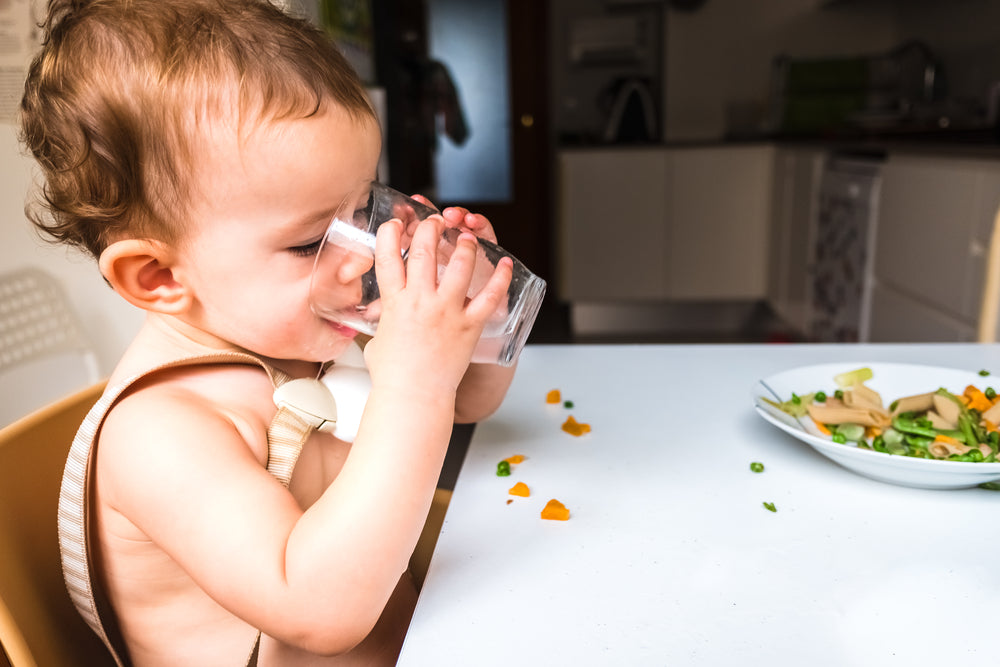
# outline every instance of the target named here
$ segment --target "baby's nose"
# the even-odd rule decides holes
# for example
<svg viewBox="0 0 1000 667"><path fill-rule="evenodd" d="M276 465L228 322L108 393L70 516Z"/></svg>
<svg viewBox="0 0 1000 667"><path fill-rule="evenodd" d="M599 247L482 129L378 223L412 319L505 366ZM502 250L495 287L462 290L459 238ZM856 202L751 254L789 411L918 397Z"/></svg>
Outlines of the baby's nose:
<svg viewBox="0 0 1000 667"><path fill-rule="evenodd" d="M346 252L337 270L337 280L343 284L348 284L357 280L371 269L374 263L374 258L370 253L356 252Z"/></svg>

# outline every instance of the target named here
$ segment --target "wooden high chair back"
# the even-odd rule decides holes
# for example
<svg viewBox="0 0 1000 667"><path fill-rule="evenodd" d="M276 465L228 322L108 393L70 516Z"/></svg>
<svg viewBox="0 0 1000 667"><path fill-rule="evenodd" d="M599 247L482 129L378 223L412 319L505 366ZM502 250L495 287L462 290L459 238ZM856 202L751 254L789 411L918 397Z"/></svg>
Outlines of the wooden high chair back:
<svg viewBox="0 0 1000 667"><path fill-rule="evenodd" d="M79 615L70 600L63 580L57 533L57 506L63 468L74 435L90 407L97 401L105 385L101 382L42 408L0 430L0 643L12 667L100 667L114 664L109 653Z"/></svg>
<svg viewBox="0 0 1000 667"><path fill-rule="evenodd" d="M1000 318L1000 209L995 218L986 260L986 264L977 335L978 342L985 343L997 342L998 318Z"/></svg>

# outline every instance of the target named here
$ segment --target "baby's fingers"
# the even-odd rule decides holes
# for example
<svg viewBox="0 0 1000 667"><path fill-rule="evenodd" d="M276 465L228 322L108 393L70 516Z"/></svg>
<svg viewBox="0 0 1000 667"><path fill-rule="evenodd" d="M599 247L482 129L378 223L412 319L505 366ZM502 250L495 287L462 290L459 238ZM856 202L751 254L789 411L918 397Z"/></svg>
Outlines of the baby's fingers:
<svg viewBox="0 0 1000 667"><path fill-rule="evenodd" d="M439 290L445 296L464 299L472 282L479 250L479 244L474 235L463 231L456 240L455 246L449 258L448 263L440 279Z"/></svg>
<svg viewBox="0 0 1000 667"><path fill-rule="evenodd" d="M470 300L466 308L466 312L475 319L485 322L495 315L501 307L506 308L507 296L513 273L513 261L507 257L501 258L489 279L476 296Z"/></svg>
<svg viewBox="0 0 1000 667"><path fill-rule="evenodd" d="M401 247L402 223L397 220L391 220L380 225L376 231L375 266L376 278L380 292L384 294L397 292L405 287L406 281L405 269L401 255Z"/></svg>

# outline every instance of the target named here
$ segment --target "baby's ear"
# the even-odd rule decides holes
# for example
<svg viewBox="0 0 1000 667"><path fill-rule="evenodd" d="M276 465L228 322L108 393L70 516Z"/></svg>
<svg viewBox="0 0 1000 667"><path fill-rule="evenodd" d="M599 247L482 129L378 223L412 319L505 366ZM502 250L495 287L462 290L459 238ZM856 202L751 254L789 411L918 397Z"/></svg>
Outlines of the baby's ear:
<svg viewBox="0 0 1000 667"><path fill-rule="evenodd" d="M174 254L167 244L151 240L128 239L113 243L102 252L99 261L99 267L104 277L121 296L134 305L145 310L175 315L186 311L193 302L192 295L187 286L178 280L172 268Z"/></svg>

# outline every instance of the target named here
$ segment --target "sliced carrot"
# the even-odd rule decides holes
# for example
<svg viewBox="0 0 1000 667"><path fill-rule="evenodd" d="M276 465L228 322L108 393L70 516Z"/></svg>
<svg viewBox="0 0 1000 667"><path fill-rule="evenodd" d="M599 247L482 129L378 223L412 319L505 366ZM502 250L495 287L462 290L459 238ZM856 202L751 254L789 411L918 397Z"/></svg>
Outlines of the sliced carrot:
<svg viewBox="0 0 1000 667"><path fill-rule="evenodd" d="M962 445L963 443L957 439L950 436L938 433L934 438L934 442L948 443L954 445Z"/></svg>
<svg viewBox="0 0 1000 667"><path fill-rule="evenodd" d="M514 486L509 489L509 494L522 497L530 497L530 490L528 486L522 482L517 482Z"/></svg>
<svg viewBox="0 0 1000 667"><path fill-rule="evenodd" d="M811 419L820 432L826 435L831 435L830 430L822 423L814 418Z"/></svg>
<svg viewBox="0 0 1000 667"><path fill-rule="evenodd" d="M561 392L557 389L553 389L547 393L546 398L546 403L551 404L557 404L561 402Z"/></svg>
<svg viewBox="0 0 1000 667"><path fill-rule="evenodd" d="M574 436L580 436L591 431L591 428L589 424L577 422L571 414L561 427L562 430Z"/></svg>
<svg viewBox="0 0 1000 667"><path fill-rule="evenodd" d="M504 459L504 460L513 465L522 463L526 458L522 455L514 455Z"/></svg>
<svg viewBox="0 0 1000 667"><path fill-rule="evenodd" d="M968 385L962 395L968 398L968 407L982 412L987 410L992 406L992 402L987 398L983 392L973 385Z"/></svg>
<svg viewBox="0 0 1000 667"><path fill-rule="evenodd" d="M569 519L570 513L568 509L559 501L551 498L541 512L541 518L548 520L556 520L565 521Z"/></svg>

